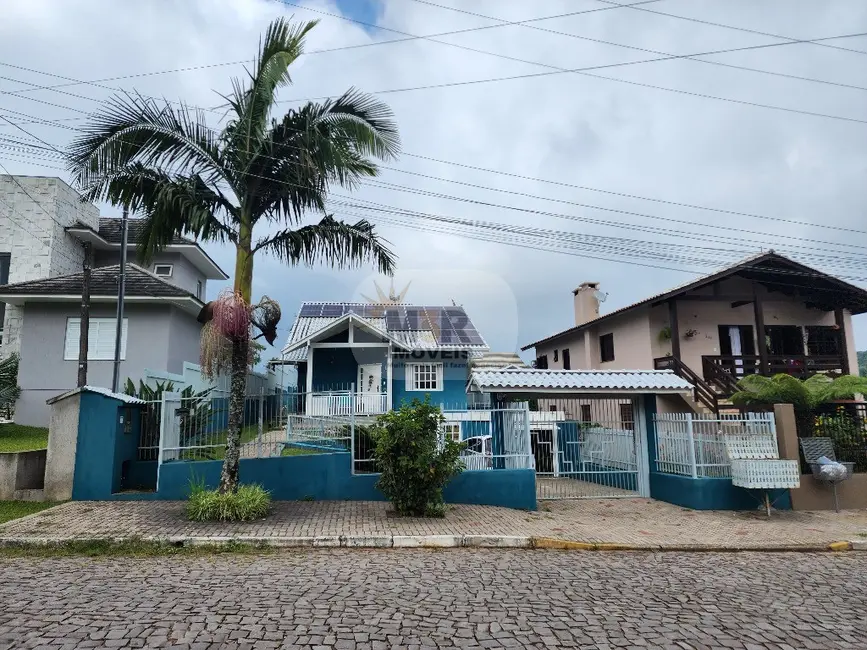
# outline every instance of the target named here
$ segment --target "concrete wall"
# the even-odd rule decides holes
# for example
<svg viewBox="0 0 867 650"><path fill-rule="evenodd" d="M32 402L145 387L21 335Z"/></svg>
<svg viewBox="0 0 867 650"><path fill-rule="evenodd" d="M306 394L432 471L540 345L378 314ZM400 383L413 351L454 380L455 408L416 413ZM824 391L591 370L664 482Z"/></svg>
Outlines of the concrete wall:
<svg viewBox="0 0 867 650"><path fill-rule="evenodd" d="M261 459L241 459L240 464L241 483L258 483L271 492L274 500L298 500L308 498L319 500L384 500L383 495L376 489L377 475L352 475L349 453L337 453ZM462 503L536 510L535 475L534 470L488 470L484 471L466 471L454 478L445 488L444 497L447 503ZM213 488L218 484L221 465L220 461L178 462L165 463L160 467L158 498L176 500L188 498L191 481L204 480L207 486ZM135 495L123 495L117 498L132 499Z"/></svg>
<svg viewBox="0 0 867 650"><path fill-rule="evenodd" d="M42 490L44 486L44 481L46 462L46 450L37 450L7 453L0 453L0 500L16 500L21 498L21 491L30 490Z"/></svg>
<svg viewBox="0 0 867 650"><path fill-rule="evenodd" d="M95 205L82 203L73 189L59 178L18 176L0 175L0 252L11 253L9 282L12 283L80 272L83 260L83 248L79 242L65 232L64 228L79 220L94 227L98 227L99 211ZM3 324L3 341L0 347L0 358L20 349L20 335L23 323L23 309L18 307L7 305Z"/></svg>
<svg viewBox="0 0 867 650"><path fill-rule="evenodd" d="M48 444L46 462L44 493L45 499L49 501L68 501L72 496L79 431L81 394L77 393L51 404Z"/></svg>
<svg viewBox="0 0 867 650"><path fill-rule="evenodd" d="M80 317L79 306L69 303L26 304L25 311L28 324L21 337L21 361L18 380L23 392L16 405L15 418L17 423L45 427L50 419L45 401L74 388L77 382L77 360L64 360L65 335L67 319ZM125 308L125 317L128 321L126 356L120 366L121 383L128 377L137 382L147 368L173 370L180 373L184 361L198 361L200 327L192 316L170 305L147 305L128 303ZM110 388L113 369L113 360L89 360L88 365L88 384ZM92 304L91 317L114 317L116 312L112 304Z"/></svg>

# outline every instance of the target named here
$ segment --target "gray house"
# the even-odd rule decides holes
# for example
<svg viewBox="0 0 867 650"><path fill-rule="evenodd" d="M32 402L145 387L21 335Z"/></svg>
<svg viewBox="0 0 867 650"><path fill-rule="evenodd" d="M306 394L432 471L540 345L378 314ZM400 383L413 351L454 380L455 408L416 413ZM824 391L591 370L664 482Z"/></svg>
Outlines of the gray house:
<svg viewBox="0 0 867 650"><path fill-rule="evenodd" d="M142 378L146 369L181 374L185 362L197 362L199 355L201 325L195 320L204 303L208 280L224 280L229 278L196 242L177 237L145 268L134 262L127 264L124 322L121 350L120 378ZM19 379L22 393L15 410L16 423L46 426L49 415L45 401L76 386L83 271L0 286L0 301L12 306L21 314L22 322L17 348L21 356ZM76 221L66 228L66 235L82 243L89 242L94 250L94 268L91 276L88 381L91 385L110 386L113 368L121 232L119 219L101 218L95 228L83 221ZM130 219L128 235L128 260L137 260L135 249L143 222Z"/></svg>

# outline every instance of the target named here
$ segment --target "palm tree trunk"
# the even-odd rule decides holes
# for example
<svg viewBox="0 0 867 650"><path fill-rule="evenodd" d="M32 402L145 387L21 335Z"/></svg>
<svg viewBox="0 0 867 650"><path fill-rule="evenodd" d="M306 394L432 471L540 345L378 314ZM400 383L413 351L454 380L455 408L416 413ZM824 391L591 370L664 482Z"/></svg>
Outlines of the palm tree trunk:
<svg viewBox="0 0 867 650"><path fill-rule="evenodd" d="M219 488L220 493L233 492L237 490L239 479L240 436L244 414L249 342L245 339L233 341L232 346L231 381L229 403L229 409L227 441Z"/></svg>
<svg viewBox="0 0 867 650"><path fill-rule="evenodd" d="M243 424L248 363L249 338L246 337L232 341L231 378L227 441L219 488L220 493L233 492L237 490L239 479L240 436ZM234 289L239 292L247 303L251 303L253 258L251 250L252 229L249 215L242 213L237 247Z"/></svg>

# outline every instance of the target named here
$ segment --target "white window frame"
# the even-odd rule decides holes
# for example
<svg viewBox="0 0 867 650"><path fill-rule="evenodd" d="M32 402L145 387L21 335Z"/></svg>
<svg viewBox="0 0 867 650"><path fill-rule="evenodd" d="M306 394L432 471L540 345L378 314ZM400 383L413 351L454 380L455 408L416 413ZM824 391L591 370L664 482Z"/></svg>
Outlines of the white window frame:
<svg viewBox="0 0 867 650"><path fill-rule="evenodd" d="M89 320L88 345L88 361L113 360L116 335L116 318L91 318ZM80 318L68 318L66 323L64 353L64 360L71 361L77 361L79 356L80 327ZM123 322L121 342L120 359L125 360L126 354L128 327L128 319L124 318Z"/></svg>
<svg viewBox="0 0 867 650"><path fill-rule="evenodd" d="M456 442L462 442L462 426L460 421L444 421L441 426L441 432L445 440L446 439L450 439Z"/></svg>
<svg viewBox="0 0 867 650"><path fill-rule="evenodd" d="M173 277L173 264L162 263L154 264L154 275L161 277ZM168 273L161 273L157 270L162 267L168 267Z"/></svg>
<svg viewBox="0 0 867 650"><path fill-rule="evenodd" d="M423 363L406 363L405 383L407 392L443 392L443 363L439 362L425 362ZM434 387L429 386L430 383L435 383Z"/></svg>

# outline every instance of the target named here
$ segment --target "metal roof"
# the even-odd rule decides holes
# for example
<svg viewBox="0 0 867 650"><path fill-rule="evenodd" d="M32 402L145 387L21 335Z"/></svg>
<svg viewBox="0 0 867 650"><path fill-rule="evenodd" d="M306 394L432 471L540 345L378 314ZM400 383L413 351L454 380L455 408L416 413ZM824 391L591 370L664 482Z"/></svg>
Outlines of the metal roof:
<svg viewBox="0 0 867 650"><path fill-rule="evenodd" d="M867 313L867 291L863 289L779 254L771 250L750 255L732 264L714 271L697 279L687 281L669 289L620 308L580 325L572 327L526 345L520 349L525 350L553 341L565 335L573 334L613 317L643 306L665 300L745 271L762 271L770 275L777 274L783 278L782 286L798 289L796 282L804 283L804 289L823 281L847 297L849 304L839 306L848 307L853 314ZM787 267L780 270L779 266Z"/></svg>
<svg viewBox="0 0 867 650"><path fill-rule="evenodd" d="M484 369L472 370L470 378L470 388L482 392L561 392L595 394L612 392L621 393L676 393L692 391L692 386L687 382L670 371L642 370L555 370L528 368L506 368L495 370Z"/></svg>
<svg viewBox="0 0 867 650"><path fill-rule="evenodd" d="M467 350L471 352L484 352L489 349L480 334L476 340L482 340L481 344L459 343L451 341L445 342L441 331L421 327L412 330L394 328L388 329L389 319L384 317L363 317L355 316L388 335L410 350ZM299 313L294 322L284 349L301 342L332 325L345 316L304 316L300 314L311 312L310 306L343 306L343 312L359 314L384 313L399 307L412 308L412 305L378 305L374 303L343 303L318 301L302 303ZM462 330L475 332L474 326L462 308L453 306L422 308L460 312ZM285 361L302 361L306 359L306 347L302 347L286 352Z"/></svg>

